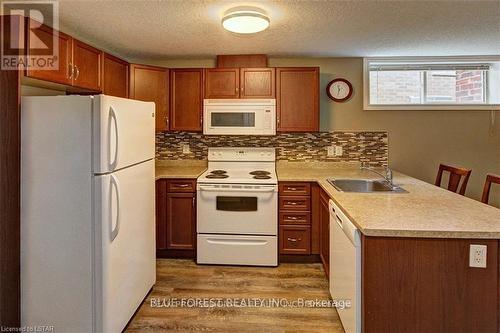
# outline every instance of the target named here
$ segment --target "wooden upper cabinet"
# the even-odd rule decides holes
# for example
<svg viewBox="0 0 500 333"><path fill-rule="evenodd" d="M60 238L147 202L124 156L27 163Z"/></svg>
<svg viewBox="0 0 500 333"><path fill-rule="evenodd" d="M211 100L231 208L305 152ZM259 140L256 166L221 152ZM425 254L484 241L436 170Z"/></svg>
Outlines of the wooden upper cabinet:
<svg viewBox="0 0 500 333"><path fill-rule="evenodd" d="M211 68L205 70L205 98L210 99L222 99L226 98L230 99L234 98L235 99L239 98L239 75L240 73L239 68Z"/></svg>
<svg viewBox="0 0 500 333"><path fill-rule="evenodd" d="M169 130L169 107L168 103L169 97L169 70L165 68L152 66L131 64L130 67L130 71L129 98L138 100L154 102L155 103L156 125L156 131Z"/></svg>
<svg viewBox="0 0 500 333"><path fill-rule="evenodd" d="M26 72L26 76L32 78L49 81L61 84L70 85L72 84L72 76L70 64L72 61L72 38L62 32L58 32L58 38L57 37L58 56L55 70L48 70L44 69L38 70L27 68ZM28 19L26 29L27 42L28 56L33 56L37 55L37 50L42 49L47 45L52 45L54 33L57 33L54 29L45 25L40 25L38 22ZM37 26L37 34L36 36L30 31Z"/></svg>
<svg viewBox="0 0 500 333"><path fill-rule="evenodd" d="M276 88L277 110L277 130L281 132L306 132L319 130L319 68L315 67L306 67L302 68L276 68Z"/></svg>
<svg viewBox="0 0 500 333"><path fill-rule="evenodd" d="M240 73L240 98L275 98L275 68L241 68Z"/></svg>
<svg viewBox="0 0 500 333"><path fill-rule="evenodd" d="M129 66L128 62L118 58L104 52L103 58L102 81L103 89L103 93L107 95L119 97L128 98L129 72Z"/></svg>
<svg viewBox="0 0 500 333"><path fill-rule="evenodd" d="M267 55L263 54L252 54L250 55L217 55L217 68L254 68L267 67Z"/></svg>
<svg viewBox="0 0 500 333"><path fill-rule="evenodd" d="M78 87L97 91L101 91L102 87L101 82L101 76L103 53L102 51L78 40L73 38L73 64L74 68L73 73L73 85Z"/></svg>
<svg viewBox="0 0 500 333"><path fill-rule="evenodd" d="M202 131L203 94L203 69L170 69L170 129L177 131Z"/></svg>

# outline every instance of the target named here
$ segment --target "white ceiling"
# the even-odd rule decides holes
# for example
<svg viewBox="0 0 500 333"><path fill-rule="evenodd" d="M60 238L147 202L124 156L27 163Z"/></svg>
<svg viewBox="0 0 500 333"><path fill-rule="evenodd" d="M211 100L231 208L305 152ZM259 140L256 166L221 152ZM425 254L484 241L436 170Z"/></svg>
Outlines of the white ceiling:
<svg viewBox="0 0 500 333"><path fill-rule="evenodd" d="M332 1L290 0L274 1L157 0L60 0L60 19L62 27L127 58L155 59L181 57L202 57L227 54L263 53L272 56L362 56L453 55L500 54L500 0L486 1L473 0L465 1L373 1ZM220 19L224 10L241 5L255 5L267 11L272 23L268 30L251 36L242 36L225 31L221 25Z"/></svg>

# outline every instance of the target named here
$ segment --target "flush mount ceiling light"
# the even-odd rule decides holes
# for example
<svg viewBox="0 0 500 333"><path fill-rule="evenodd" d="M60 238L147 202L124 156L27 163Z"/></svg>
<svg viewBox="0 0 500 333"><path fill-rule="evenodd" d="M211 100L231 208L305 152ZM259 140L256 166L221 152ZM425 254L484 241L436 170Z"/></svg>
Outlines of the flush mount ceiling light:
<svg viewBox="0 0 500 333"><path fill-rule="evenodd" d="M232 32L242 34L250 34L259 32L264 30L268 28L270 24L270 20L266 13L258 8L248 7L239 7L228 10L225 14L222 19L222 24L225 29Z"/></svg>

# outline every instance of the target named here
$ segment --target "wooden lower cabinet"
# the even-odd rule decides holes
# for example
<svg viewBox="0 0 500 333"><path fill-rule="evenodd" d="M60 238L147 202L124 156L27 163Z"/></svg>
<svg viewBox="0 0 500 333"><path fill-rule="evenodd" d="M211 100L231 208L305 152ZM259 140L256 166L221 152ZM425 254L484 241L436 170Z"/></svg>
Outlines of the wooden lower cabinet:
<svg viewBox="0 0 500 333"><path fill-rule="evenodd" d="M167 249L176 250L195 250L196 239L195 222L196 208L195 204L196 197L196 193L167 193L167 241L166 245Z"/></svg>
<svg viewBox="0 0 500 333"><path fill-rule="evenodd" d="M319 234L320 256L323 267L326 275L329 276L329 260L330 256L329 235L330 235L329 228L329 196L322 190L320 190L319 199Z"/></svg>
<svg viewBox="0 0 500 333"><path fill-rule="evenodd" d="M167 181L161 179L156 181L155 187L156 191L155 201L156 213L156 249L166 249L166 223L167 219L166 212Z"/></svg>
<svg viewBox="0 0 500 333"><path fill-rule="evenodd" d="M437 239L373 237L362 236L362 326L364 332L417 332L498 332L499 281L498 264L498 240L464 239ZM469 248L471 244L487 245L487 268L469 268Z"/></svg>
<svg viewBox="0 0 500 333"><path fill-rule="evenodd" d="M279 255L297 255L302 256L307 255L311 255L311 208L310 183L306 182L279 182Z"/></svg>
<svg viewBox="0 0 500 333"><path fill-rule="evenodd" d="M170 180L161 179L156 181L156 233L157 257L184 258L195 258L196 242L196 200L195 179L178 180L180 179Z"/></svg>

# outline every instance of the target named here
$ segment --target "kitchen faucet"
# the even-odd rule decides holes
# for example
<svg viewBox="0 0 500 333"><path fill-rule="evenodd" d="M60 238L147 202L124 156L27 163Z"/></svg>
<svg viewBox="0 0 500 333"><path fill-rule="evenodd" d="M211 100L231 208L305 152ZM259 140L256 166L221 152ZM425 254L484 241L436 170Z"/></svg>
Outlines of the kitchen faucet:
<svg viewBox="0 0 500 333"><path fill-rule="evenodd" d="M384 179L391 187L395 187L394 183L393 182L393 172L390 168L386 166L385 169L385 174L382 173L369 166L366 162L361 162L360 170L367 170L372 172L384 178Z"/></svg>

